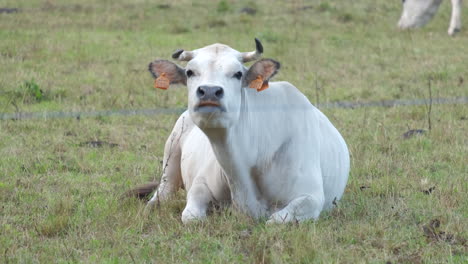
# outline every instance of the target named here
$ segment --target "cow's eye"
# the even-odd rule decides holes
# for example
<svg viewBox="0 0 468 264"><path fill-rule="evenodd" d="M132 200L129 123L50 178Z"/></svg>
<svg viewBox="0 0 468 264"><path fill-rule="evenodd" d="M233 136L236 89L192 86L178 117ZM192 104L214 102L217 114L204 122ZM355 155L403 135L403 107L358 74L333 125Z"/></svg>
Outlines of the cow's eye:
<svg viewBox="0 0 468 264"><path fill-rule="evenodd" d="M195 73L191 70L187 70L186 73L187 77L189 78L193 76L194 74Z"/></svg>
<svg viewBox="0 0 468 264"><path fill-rule="evenodd" d="M233 75L233 77L239 80L243 77L241 76L243 75L241 71L238 72Z"/></svg>

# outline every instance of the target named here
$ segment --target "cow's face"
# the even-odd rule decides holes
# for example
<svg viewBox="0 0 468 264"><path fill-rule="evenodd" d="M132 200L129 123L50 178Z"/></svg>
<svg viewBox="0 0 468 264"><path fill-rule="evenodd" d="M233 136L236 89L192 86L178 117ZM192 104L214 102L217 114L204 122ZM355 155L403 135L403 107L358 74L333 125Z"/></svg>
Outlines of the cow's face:
<svg viewBox="0 0 468 264"><path fill-rule="evenodd" d="M400 19L398 23L398 27L402 29L415 28L423 26L430 21L437 11L442 1L443 0L402 0L403 8L402 14Z"/></svg>
<svg viewBox="0 0 468 264"><path fill-rule="evenodd" d="M260 83L259 90L268 86L268 80L279 70L279 63L270 59L261 59L247 69L242 63L258 57L263 49L257 39L257 52L241 53L223 44L216 44L192 51L177 51L172 57L189 61L184 69L171 62L164 60L157 60L151 63L149 69L156 78L164 74L164 78L168 78L170 83L182 83L188 86L188 107L191 117L195 124L201 128L229 128L238 121L241 111L243 89L250 89L251 83Z"/></svg>
<svg viewBox="0 0 468 264"><path fill-rule="evenodd" d="M241 102L241 93L243 78L246 73L246 69L237 57L239 53L223 45L214 45L205 49L199 50L197 55L191 60L188 63L185 70L187 79L188 95L188 108L193 121L201 128L208 127L229 127L238 119Z"/></svg>

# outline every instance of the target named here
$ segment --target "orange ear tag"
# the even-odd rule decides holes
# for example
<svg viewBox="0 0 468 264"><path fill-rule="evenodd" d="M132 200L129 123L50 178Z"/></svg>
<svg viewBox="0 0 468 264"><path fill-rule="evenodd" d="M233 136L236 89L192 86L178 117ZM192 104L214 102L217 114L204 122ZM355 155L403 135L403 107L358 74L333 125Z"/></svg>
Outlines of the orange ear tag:
<svg viewBox="0 0 468 264"><path fill-rule="evenodd" d="M268 82L265 82L261 85L263 86L259 89L257 89L257 93L258 92L262 91L268 88L269 86Z"/></svg>
<svg viewBox="0 0 468 264"><path fill-rule="evenodd" d="M169 88L170 82L170 80L166 77L166 73L162 73L155 81L154 84L154 88L157 88L165 90Z"/></svg>
<svg viewBox="0 0 468 264"><path fill-rule="evenodd" d="M257 78L250 83L249 87L255 89L259 92L264 90L268 88L268 82L264 82L263 77L260 75L258 75Z"/></svg>

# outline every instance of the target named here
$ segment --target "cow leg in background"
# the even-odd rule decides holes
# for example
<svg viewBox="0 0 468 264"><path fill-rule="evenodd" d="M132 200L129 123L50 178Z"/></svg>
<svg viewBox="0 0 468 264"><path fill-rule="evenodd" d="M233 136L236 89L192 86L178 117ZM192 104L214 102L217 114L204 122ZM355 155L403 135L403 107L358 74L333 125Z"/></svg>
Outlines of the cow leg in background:
<svg viewBox="0 0 468 264"><path fill-rule="evenodd" d="M461 30L461 12L462 0L451 0L452 4L452 12L450 24L448 31L449 36L450 35L453 35Z"/></svg>

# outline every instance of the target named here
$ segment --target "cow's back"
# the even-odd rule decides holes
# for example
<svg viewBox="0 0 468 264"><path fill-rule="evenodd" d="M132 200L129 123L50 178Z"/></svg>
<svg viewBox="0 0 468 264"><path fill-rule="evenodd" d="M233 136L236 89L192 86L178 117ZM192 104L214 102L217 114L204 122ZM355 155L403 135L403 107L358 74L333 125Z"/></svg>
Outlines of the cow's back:
<svg viewBox="0 0 468 264"><path fill-rule="evenodd" d="M325 201L324 208L326 209L331 208L335 199L339 200L343 194L347 182L350 166L350 160L348 148L342 136L324 114L317 109L319 113L319 117L321 136L320 140L321 142L321 165L324 187Z"/></svg>

